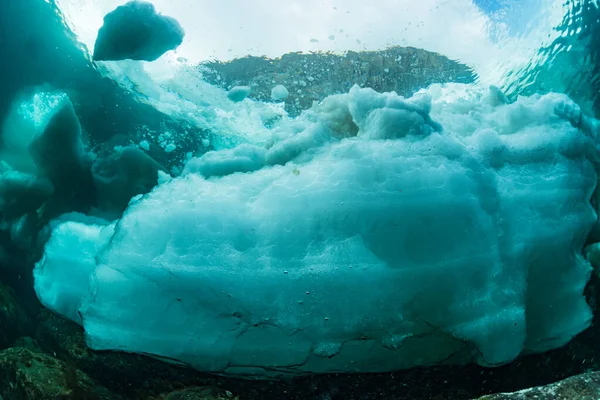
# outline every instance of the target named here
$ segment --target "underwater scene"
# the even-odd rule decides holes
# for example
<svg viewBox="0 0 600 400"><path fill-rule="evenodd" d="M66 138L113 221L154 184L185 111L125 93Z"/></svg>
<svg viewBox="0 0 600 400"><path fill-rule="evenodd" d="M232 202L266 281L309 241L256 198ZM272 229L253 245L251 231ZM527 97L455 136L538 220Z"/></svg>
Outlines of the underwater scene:
<svg viewBox="0 0 600 400"><path fill-rule="evenodd" d="M600 3L594 0L113 0L0 0L0 400L288 400L526 400L600 400Z"/></svg>

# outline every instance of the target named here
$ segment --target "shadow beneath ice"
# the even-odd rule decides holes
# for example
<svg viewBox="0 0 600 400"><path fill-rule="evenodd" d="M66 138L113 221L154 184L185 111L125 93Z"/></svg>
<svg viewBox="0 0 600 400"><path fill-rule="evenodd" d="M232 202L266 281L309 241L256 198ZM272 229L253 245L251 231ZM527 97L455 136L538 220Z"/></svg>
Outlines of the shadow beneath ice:
<svg viewBox="0 0 600 400"><path fill-rule="evenodd" d="M38 350L50 354L74 366L114 393L128 399L163 399L162 394L193 387L214 387L241 400L276 399L364 400L387 399L427 400L446 399L466 400L493 393L510 392L551 383L582 373L597 370L600 365L599 323L595 320L592 326L563 348L542 354L528 355L510 364L494 368L485 368L478 366L444 366L421 368L382 374L334 374L303 377L274 381L253 381L221 377L205 374L142 356L123 353L90 351L85 345L83 332L80 327L42 309L35 319L34 341ZM596 312L600 302L599 279L593 276L587 289L588 300Z"/></svg>

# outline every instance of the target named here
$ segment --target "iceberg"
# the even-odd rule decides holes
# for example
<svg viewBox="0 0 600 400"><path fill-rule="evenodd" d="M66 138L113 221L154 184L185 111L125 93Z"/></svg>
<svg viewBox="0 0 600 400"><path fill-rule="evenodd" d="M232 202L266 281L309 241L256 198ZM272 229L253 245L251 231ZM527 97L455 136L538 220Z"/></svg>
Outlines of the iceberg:
<svg viewBox="0 0 600 400"><path fill-rule="evenodd" d="M437 364L501 365L527 353L542 352L562 346L591 324L592 314L582 293L592 271L581 251L598 216L590 201L597 183L596 152L591 139L554 112L558 105L570 101L562 94L524 97L509 105L476 85L435 85L408 98L354 86L349 93L329 97L295 119L285 120L272 129L273 139L268 145L246 144L191 159L180 176L162 182L149 193L132 199L121 219L104 223L77 218L57 223L34 272L36 293L46 307L83 325L90 348L147 354L191 365L198 370L241 377L270 378L311 373L381 372Z"/></svg>

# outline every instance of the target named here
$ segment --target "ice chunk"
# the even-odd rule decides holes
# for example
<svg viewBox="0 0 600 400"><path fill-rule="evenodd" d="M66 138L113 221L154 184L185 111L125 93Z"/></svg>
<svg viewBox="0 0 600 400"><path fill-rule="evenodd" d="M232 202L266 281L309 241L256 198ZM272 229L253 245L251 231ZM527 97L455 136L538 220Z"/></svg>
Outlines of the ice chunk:
<svg viewBox="0 0 600 400"><path fill-rule="evenodd" d="M50 181L33 175L12 170L7 170L0 173L0 210L5 218L11 219L36 210L52 195L54 188Z"/></svg>
<svg viewBox="0 0 600 400"><path fill-rule="evenodd" d="M285 100L289 95L289 93L286 87L282 85L277 85L271 89L271 99L278 101Z"/></svg>
<svg viewBox="0 0 600 400"><path fill-rule="evenodd" d="M191 160L185 165L184 174L197 173L207 178L215 176L218 177L228 175L237 172L252 172L260 169L265 166L266 149L253 145L243 144L233 149L227 150L208 152L200 158Z"/></svg>
<svg viewBox="0 0 600 400"><path fill-rule="evenodd" d="M173 143L169 143L164 145L164 150L166 153L170 153L176 150L177 146Z"/></svg>
<svg viewBox="0 0 600 400"><path fill-rule="evenodd" d="M429 113L431 106L431 99L427 96L415 96L410 102L392 93L382 95L372 90L359 90L353 89L350 93L350 111L360 131L374 139L389 139L398 138L408 135L425 135L437 130L441 130L441 126L430 119Z"/></svg>
<svg viewBox="0 0 600 400"><path fill-rule="evenodd" d="M235 86L228 92L227 96L231 101L236 102L240 102L244 100L250 93L252 89L248 86Z"/></svg>
<svg viewBox="0 0 600 400"><path fill-rule="evenodd" d="M302 115L274 131L274 143L266 148L245 146L191 160L183 175L161 184L147 195L131 203L107 241L105 232L93 226L82 236L90 241L79 245L72 240L84 227L66 223L55 230L42 260L36 267L36 282L53 282L51 287L36 283L37 296L54 311L72 317L77 308L91 348L151 354L185 362L200 370L235 375L263 375L341 372L376 372L440 363L496 365L511 361L521 354L560 347L591 324L591 313L582 293L592 269L580 254L587 236L597 217L589 201L597 181L589 138L553 113L556 105L567 98L554 94L519 99L516 103L493 107L477 86L448 85L408 99L355 87L339 104L339 113L330 107ZM66 273L78 269L90 275L88 288L82 278ZM352 136L334 130L348 131L348 112L358 132ZM66 253L76 264L60 262ZM88 262L96 249L95 266Z"/></svg>
<svg viewBox="0 0 600 400"><path fill-rule="evenodd" d="M134 60L154 61L170 50L174 50L183 42L184 30L174 18L157 13L153 4L145 1L134 0L118 7L104 17L104 24L99 30L94 49L93 59L97 61L112 61L129 59Z"/></svg>
<svg viewBox="0 0 600 400"><path fill-rule="evenodd" d="M150 146L148 142L149 141L144 140L139 143L139 147L143 150L148 151L150 150Z"/></svg>
<svg viewBox="0 0 600 400"><path fill-rule="evenodd" d="M81 324L82 322L79 312L80 303L89 290L89 277L96 267L95 258L99 250L108 243L114 231L114 225L100 225L96 219L81 217L74 221L63 221L54 228L47 246L47 251L42 262L43 266L35 271L35 291L46 293L42 303L50 309L61 313L64 317ZM77 252L70 252L60 251L65 248L77 249ZM58 252L52 252L54 248Z"/></svg>
<svg viewBox="0 0 600 400"><path fill-rule="evenodd" d="M130 201L134 196L147 193L158 184L158 172L167 170L139 148L131 147L119 148L109 156L97 158L92 166L92 175L97 197L97 203L101 210L118 214L124 211Z"/></svg>
<svg viewBox="0 0 600 400"><path fill-rule="evenodd" d="M162 184L171 180L172 178L172 176L166 172L162 171L158 171L158 183L161 184Z"/></svg>
<svg viewBox="0 0 600 400"><path fill-rule="evenodd" d="M77 116L70 100L66 97L62 104L58 106L42 133L38 136L34 137L28 147L31 156L41 174L45 176L55 184L66 181L81 180L88 163L82 140L82 130Z"/></svg>
<svg viewBox="0 0 600 400"><path fill-rule="evenodd" d="M0 150L0 157L6 169L14 172L12 178L16 178L16 171L30 175L30 188L37 192L34 196L48 197L49 193L53 193L53 209L69 210L78 209L83 205L93 201L93 190L90 190L91 182L89 174L89 158L84 146L84 136L72 103L65 93L40 91L30 97L17 99L3 126L2 139L2 146ZM11 181L12 190L18 182Z"/></svg>
<svg viewBox="0 0 600 400"><path fill-rule="evenodd" d="M349 108L350 99L348 95L333 95L327 97L320 103L313 106L313 110L317 115L322 124L330 129L333 134L339 138L351 137L357 135L359 129L353 119L353 115Z"/></svg>
<svg viewBox="0 0 600 400"><path fill-rule="evenodd" d="M489 96L490 104L494 106L498 106L502 105L509 104L509 101L507 97L498 87L494 86L490 86L489 92Z"/></svg>

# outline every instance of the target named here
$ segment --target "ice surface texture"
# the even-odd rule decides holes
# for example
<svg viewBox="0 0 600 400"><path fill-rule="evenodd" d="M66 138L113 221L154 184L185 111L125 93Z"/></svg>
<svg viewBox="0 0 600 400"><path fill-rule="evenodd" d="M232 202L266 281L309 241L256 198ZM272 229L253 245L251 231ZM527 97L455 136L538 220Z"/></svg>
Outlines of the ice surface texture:
<svg viewBox="0 0 600 400"><path fill-rule="evenodd" d="M174 18L158 14L151 3L135 0L118 7L104 17L104 24L99 30L95 45L93 58L97 61L114 61L128 59L135 60L154 61L163 55L167 51L176 49L182 43L184 36L184 30Z"/></svg>
<svg viewBox="0 0 600 400"><path fill-rule="evenodd" d="M242 376L275 376L282 374L385 371L437 363L470 363L497 365L511 361L523 353L540 352L562 346L591 323L591 313L582 293L592 269L580 253L597 216L589 201L597 182L590 139L553 113L556 105L568 99L556 94L520 99L515 104L502 104L477 86L436 86L409 99L355 87L346 95L332 96L296 120L283 121L273 132L273 142L265 148L248 144L190 160L182 176L159 185L150 194L133 200L122 219L105 226L78 221L62 222L55 229L35 273L37 294L46 306L84 325L89 347L149 354L185 362L200 370Z"/></svg>

